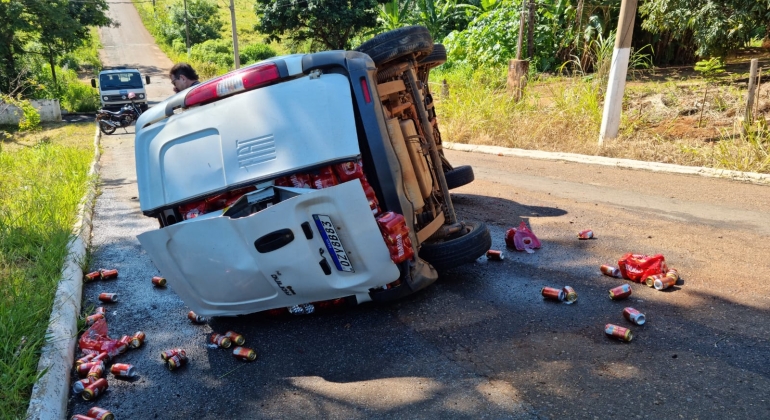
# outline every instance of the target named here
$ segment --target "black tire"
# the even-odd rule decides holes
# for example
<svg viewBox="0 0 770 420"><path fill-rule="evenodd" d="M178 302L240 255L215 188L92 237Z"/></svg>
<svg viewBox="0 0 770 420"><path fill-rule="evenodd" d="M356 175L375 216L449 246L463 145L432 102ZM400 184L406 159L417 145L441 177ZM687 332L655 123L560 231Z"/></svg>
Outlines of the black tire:
<svg viewBox="0 0 770 420"><path fill-rule="evenodd" d="M419 66L431 69L445 63L447 60L447 54L446 49L443 44L434 44L433 51L419 62Z"/></svg>
<svg viewBox="0 0 770 420"><path fill-rule="evenodd" d="M109 135L115 132L116 128L116 127L110 125L105 122L100 120L99 123L99 127L103 134Z"/></svg>
<svg viewBox="0 0 770 420"><path fill-rule="evenodd" d="M400 28L379 34L359 46L356 50L370 56L378 68L381 65L414 53L418 61L429 55L434 46L432 38L427 28L420 26L409 26Z"/></svg>
<svg viewBox="0 0 770 420"><path fill-rule="evenodd" d="M453 189L469 184L475 180L474 172L472 167L468 165L456 167L455 168L444 173L446 180L448 189Z"/></svg>
<svg viewBox="0 0 770 420"><path fill-rule="evenodd" d="M492 243L490 233L486 225L482 222L470 222L466 224L464 235L451 237L440 242L432 243L426 243L421 246L419 253L420 258L428 262L439 271L450 269L475 260L486 253L490 248Z"/></svg>

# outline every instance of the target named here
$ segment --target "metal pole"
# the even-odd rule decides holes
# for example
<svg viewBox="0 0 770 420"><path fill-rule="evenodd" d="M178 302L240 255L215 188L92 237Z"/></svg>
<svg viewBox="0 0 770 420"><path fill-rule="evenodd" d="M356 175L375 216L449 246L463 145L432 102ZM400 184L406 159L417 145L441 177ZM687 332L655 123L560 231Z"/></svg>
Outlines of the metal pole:
<svg viewBox="0 0 770 420"><path fill-rule="evenodd" d="M189 29L188 24L187 9L187 5L186 0L184 0L184 16L185 22L186 42L186 46L188 59L189 61L190 55L190 50Z"/></svg>
<svg viewBox="0 0 770 420"><path fill-rule="evenodd" d="M234 6L234 0L230 0L230 7L229 5L231 17L232 35L233 41L234 61L235 69L238 69L240 66L240 60L239 55L237 34L235 13Z"/></svg>
<svg viewBox="0 0 770 420"><path fill-rule="evenodd" d="M637 0L622 0L616 40L613 53L610 72L604 106L602 122L600 132L599 143L601 147L605 138L616 138L618 133L622 108L622 103L629 60L634 23L637 6Z"/></svg>

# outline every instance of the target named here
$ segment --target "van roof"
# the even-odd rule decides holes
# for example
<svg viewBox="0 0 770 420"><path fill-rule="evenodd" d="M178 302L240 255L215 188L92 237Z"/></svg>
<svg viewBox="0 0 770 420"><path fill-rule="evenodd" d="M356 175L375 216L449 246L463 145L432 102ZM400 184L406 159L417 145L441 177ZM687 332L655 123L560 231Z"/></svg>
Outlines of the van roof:
<svg viewBox="0 0 770 420"><path fill-rule="evenodd" d="M119 67L105 67L100 73L100 74L111 73L117 73L134 72L139 73L138 69L133 68Z"/></svg>

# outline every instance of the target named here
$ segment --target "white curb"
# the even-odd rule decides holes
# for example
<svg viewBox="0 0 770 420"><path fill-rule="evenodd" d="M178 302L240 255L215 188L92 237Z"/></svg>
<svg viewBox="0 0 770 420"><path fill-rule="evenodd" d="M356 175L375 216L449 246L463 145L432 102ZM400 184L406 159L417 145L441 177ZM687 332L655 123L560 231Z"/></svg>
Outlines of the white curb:
<svg viewBox="0 0 770 420"><path fill-rule="evenodd" d="M770 185L770 175L766 174L700 167L678 165L654 162L650 162L622 159L567 153L553 152L508 148L497 146L474 145L448 142L442 142L443 147L447 149L470 152L474 152L504 156L511 156L536 159L568 161L578 163L595 164L660 172L697 175L709 177L724 178L766 185Z"/></svg>
<svg viewBox="0 0 770 420"><path fill-rule="evenodd" d="M33 387L29 406L27 412L26 419L37 420L64 419L66 415L70 379L77 335L77 319L81 310L83 272L79 264L85 257L91 235L93 208L97 193L97 179L100 155L99 148L100 132L97 126L94 142L95 155L89 171L89 177L92 181L80 203L78 211L78 218L73 228L73 237L68 246L68 255L62 270L62 277L58 285L46 335L46 343L43 348L38 366L38 374L45 371Z"/></svg>

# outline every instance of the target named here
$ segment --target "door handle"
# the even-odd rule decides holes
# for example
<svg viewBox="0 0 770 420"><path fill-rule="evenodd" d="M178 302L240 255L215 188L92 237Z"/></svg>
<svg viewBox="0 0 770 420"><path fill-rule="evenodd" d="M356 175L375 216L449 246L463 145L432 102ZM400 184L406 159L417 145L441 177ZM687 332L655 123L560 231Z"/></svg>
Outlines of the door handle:
<svg viewBox="0 0 770 420"><path fill-rule="evenodd" d="M256 250L260 253L266 253L274 251L288 244L295 239L292 230L287 228L285 229L281 229L267 234L257 239L254 243Z"/></svg>

